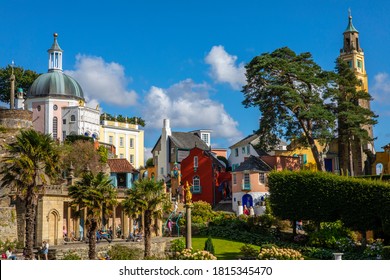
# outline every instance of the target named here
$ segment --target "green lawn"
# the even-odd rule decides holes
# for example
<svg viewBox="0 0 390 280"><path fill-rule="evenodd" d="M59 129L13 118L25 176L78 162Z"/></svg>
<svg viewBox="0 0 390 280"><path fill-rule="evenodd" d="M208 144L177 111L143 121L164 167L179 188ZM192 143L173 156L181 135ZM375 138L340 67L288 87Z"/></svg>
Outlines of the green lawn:
<svg viewBox="0 0 390 280"><path fill-rule="evenodd" d="M212 238L213 243L215 251L215 256L216 256L218 260L234 260L240 258L240 249L245 243L233 241L222 239L216 238ZM205 241L207 240L207 237L192 237L192 248L195 249L203 250L205 245ZM259 246L252 245L252 247L256 248L256 249L260 250Z"/></svg>

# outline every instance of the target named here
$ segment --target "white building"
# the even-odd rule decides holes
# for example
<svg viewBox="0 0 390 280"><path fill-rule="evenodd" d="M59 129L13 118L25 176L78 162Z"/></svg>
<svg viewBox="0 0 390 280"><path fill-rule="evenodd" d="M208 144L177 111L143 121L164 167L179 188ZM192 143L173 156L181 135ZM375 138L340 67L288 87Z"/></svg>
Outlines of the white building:
<svg viewBox="0 0 390 280"><path fill-rule="evenodd" d="M27 97L25 101L25 108L33 112L33 125L36 130L46 134L51 134L53 138L63 141L67 135L73 134L76 135L86 135L99 137L99 118L100 114L98 109L89 108L85 106L85 101L83 91L78 82L71 77L63 73L62 66L62 50L59 46L57 40L58 35L54 33L54 41L51 47L48 51L49 56L48 63L48 72L39 76L34 82L27 93Z"/></svg>
<svg viewBox="0 0 390 280"><path fill-rule="evenodd" d="M229 147L231 151L228 159L229 163L232 168L233 172L240 164L244 162L245 158L247 158L252 155L257 157L264 155L274 155L278 154L278 152L287 150L287 145L284 141L280 141L279 145L273 150L269 152L266 152L256 147L259 141L259 136L256 134L252 134L241 140Z"/></svg>

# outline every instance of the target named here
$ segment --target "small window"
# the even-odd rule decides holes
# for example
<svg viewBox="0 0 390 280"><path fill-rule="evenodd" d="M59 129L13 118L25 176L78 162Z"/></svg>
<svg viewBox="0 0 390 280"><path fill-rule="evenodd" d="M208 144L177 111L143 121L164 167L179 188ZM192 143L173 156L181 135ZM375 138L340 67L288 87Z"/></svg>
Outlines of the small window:
<svg viewBox="0 0 390 280"><path fill-rule="evenodd" d="M237 183L237 179L236 174L233 174L233 184L236 185Z"/></svg>
<svg viewBox="0 0 390 280"><path fill-rule="evenodd" d="M54 111L58 110L58 106L56 104L53 106L53 110L56 110Z"/></svg>
<svg viewBox="0 0 390 280"><path fill-rule="evenodd" d="M205 133L202 133L201 135L201 139L207 144L209 144L209 134Z"/></svg>
<svg viewBox="0 0 390 280"><path fill-rule="evenodd" d="M66 122L66 119L63 119L63 123L65 126Z"/></svg>
<svg viewBox="0 0 390 280"><path fill-rule="evenodd" d="M119 157L122 159L124 158L124 154L122 152Z"/></svg>
<svg viewBox="0 0 390 280"><path fill-rule="evenodd" d="M130 155L130 163L133 164L134 164L134 155Z"/></svg>
<svg viewBox="0 0 390 280"><path fill-rule="evenodd" d="M39 104L37 107L37 111L41 111L41 106Z"/></svg>
<svg viewBox="0 0 390 280"><path fill-rule="evenodd" d="M160 169L160 174L163 175L164 175L164 168L162 166Z"/></svg>
<svg viewBox="0 0 390 280"><path fill-rule="evenodd" d="M357 62L357 68L361 69L362 67L362 61L358 59Z"/></svg>
<svg viewBox="0 0 390 280"><path fill-rule="evenodd" d="M242 154L245 154L246 149L244 148L246 147L242 147Z"/></svg>
<svg viewBox="0 0 390 280"><path fill-rule="evenodd" d="M238 148L235 148L235 156L238 157L239 155Z"/></svg>
<svg viewBox="0 0 390 280"><path fill-rule="evenodd" d="M200 183L200 179L199 176L194 176L193 179L193 193L200 193L201 191Z"/></svg>
<svg viewBox="0 0 390 280"><path fill-rule="evenodd" d="M249 185L250 183L250 174L249 173L245 173L244 176L244 183L245 185Z"/></svg>
<svg viewBox="0 0 390 280"><path fill-rule="evenodd" d="M58 121L57 117L53 117L53 139L56 140L58 136Z"/></svg>
<svg viewBox="0 0 390 280"><path fill-rule="evenodd" d="M250 152L250 145L247 145L246 150L246 152L249 156Z"/></svg>
<svg viewBox="0 0 390 280"><path fill-rule="evenodd" d="M259 173L259 183L264 184L265 182L265 173Z"/></svg>
<svg viewBox="0 0 390 280"><path fill-rule="evenodd" d="M109 144L113 144L113 136L109 136Z"/></svg>
<svg viewBox="0 0 390 280"><path fill-rule="evenodd" d="M194 156L194 168L197 168L198 166L198 157L196 156Z"/></svg>
<svg viewBox="0 0 390 280"><path fill-rule="evenodd" d="M352 60L348 60L347 62L349 67L352 68L353 66Z"/></svg>
<svg viewBox="0 0 390 280"><path fill-rule="evenodd" d="M76 120L76 116L75 115L71 115L70 121L73 122L77 121Z"/></svg>
<svg viewBox="0 0 390 280"><path fill-rule="evenodd" d="M134 139L132 138L130 138L130 148L134 148Z"/></svg>
<svg viewBox="0 0 390 280"><path fill-rule="evenodd" d="M122 137L120 137L120 147L124 147L124 138Z"/></svg>

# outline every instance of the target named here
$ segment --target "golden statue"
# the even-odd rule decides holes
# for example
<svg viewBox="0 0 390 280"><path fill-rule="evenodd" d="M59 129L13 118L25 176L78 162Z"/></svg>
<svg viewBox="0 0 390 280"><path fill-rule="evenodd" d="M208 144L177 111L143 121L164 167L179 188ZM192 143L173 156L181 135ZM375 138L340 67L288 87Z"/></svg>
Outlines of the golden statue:
<svg viewBox="0 0 390 280"><path fill-rule="evenodd" d="M190 188L192 187L188 184L188 180L186 183L185 189L184 187L185 193L185 200L186 204L190 204L192 201L192 194Z"/></svg>

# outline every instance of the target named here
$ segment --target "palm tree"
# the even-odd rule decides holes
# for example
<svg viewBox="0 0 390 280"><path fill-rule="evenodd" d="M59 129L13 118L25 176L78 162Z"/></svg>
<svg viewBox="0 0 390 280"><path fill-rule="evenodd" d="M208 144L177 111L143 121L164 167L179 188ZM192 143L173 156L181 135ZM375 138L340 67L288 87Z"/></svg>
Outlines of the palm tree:
<svg viewBox="0 0 390 280"><path fill-rule="evenodd" d="M128 190L127 197L122 204L125 212L130 215L137 213L144 213L144 257L146 258L151 256L151 239L152 223L153 219L161 219L164 212L168 212L170 207L171 207L168 195L165 191L165 187L162 182L156 182L153 180L146 178L135 182L134 187Z"/></svg>
<svg viewBox="0 0 390 280"><path fill-rule="evenodd" d="M57 145L50 135L43 134L34 130L21 131L16 137L16 141L5 146L10 156L3 157L2 161L4 165L0 173L4 175L0 188L11 187L15 194L25 201L26 213L26 227L25 232L26 236L25 245L26 252L25 259L33 259L34 234L34 230L36 218L36 211L39 194L43 192L44 188L49 182L50 179L54 179L60 174L59 169L59 154Z"/></svg>
<svg viewBox="0 0 390 280"><path fill-rule="evenodd" d="M71 205L75 206L79 206L80 213L82 210L86 211L86 219L87 235L89 242L89 259L93 260L96 259L96 232L104 216L106 219L111 212L113 207L117 202L116 198L117 194L108 176L101 172L96 175L89 171L87 171L82 176L81 180L68 188L68 193L72 200Z"/></svg>

